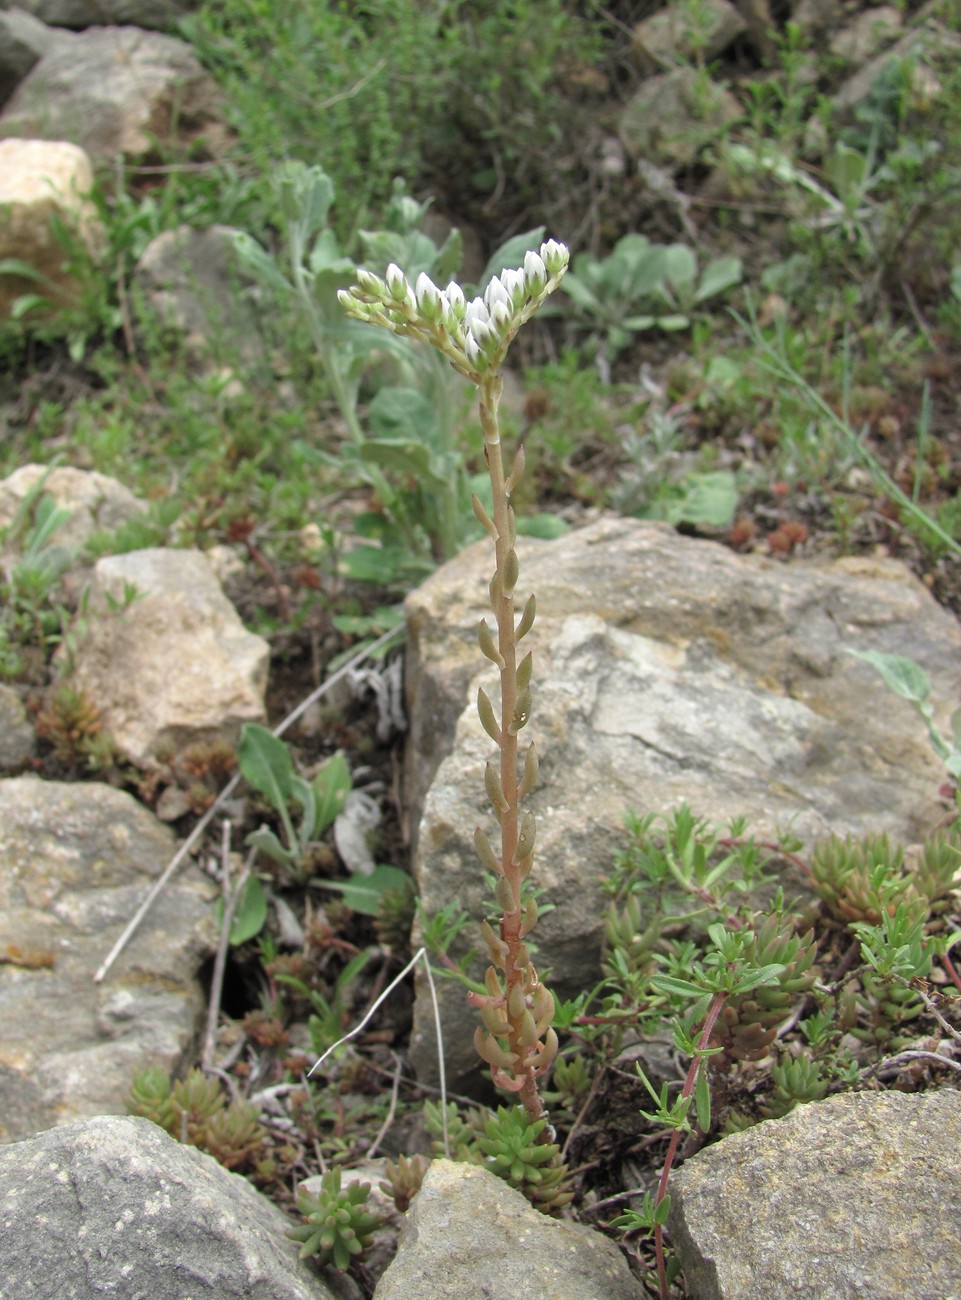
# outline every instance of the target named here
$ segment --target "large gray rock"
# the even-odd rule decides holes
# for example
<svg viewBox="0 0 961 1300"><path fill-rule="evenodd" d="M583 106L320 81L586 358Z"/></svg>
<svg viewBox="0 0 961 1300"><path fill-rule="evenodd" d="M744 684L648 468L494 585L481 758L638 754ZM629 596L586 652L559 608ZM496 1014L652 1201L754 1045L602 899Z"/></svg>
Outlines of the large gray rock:
<svg viewBox="0 0 961 1300"><path fill-rule="evenodd" d="M706 145L723 131L726 125L743 116L741 106L731 92L716 83L701 84L693 67L682 67L645 79L620 113L617 130L619 139L630 157L671 166L690 165Z"/></svg>
<svg viewBox="0 0 961 1300"><path fill-rule="evenodd" d="M923 1094L881 1093L844 1094L797 1108L788 1116L733 1135L689 1159L671 1179L670 1240L680 1258L688 1291L699 1300L892 1300L943 1300L961 1295L961 1092L948 1089Z"/></svg>
<svg viewBox="0 0 961 1300"><path fill-rule="evenodd" d="M438 1159L431 1166L408 1211L395 1258L378 1283L373 1300L459 1300L482 1296L489 1300L633 1300L639 1300L646 1292L633 1278L623 1257L611 1241L580 1225L550 1219L531 1206L522 1195L484 1168Z"/></svg>
<svg viewBox="0 0 961 1300"><path fill-rule="evenodd" d="M193 742L217 737L237 741L243 722L263 722L269 650L266 640L247 631L221 588L207 559L200 551L152 548L100 559L93 570L86 629L75 650L73 680L100 711L102 723L125 758L138 765L147 765L160 746L179 748ZM133 590L137 598L122 608Z"/></svg>
<svg viewBox="0 0 961 1300"><path fill-rule="evenodd" d="M156 876L165 868L176 846L172 833L129 795L102 784L60 784L26 776L0 780L0 1143L81 1117L121 1111L134 1074L152 1064L175 1071L185 1064L203 1021L206 1001L196 973L216 942L211 900L216 887L190 867L171 882L103 985L95 985L92 977Z"/></svg>
<svg viewBox="0 0 961 1300"><path fill-rule="evenodd" d="M741 813L762 837L788 825L809 844L820 835L882 831L911 842L942 812L936 793L943 772L910 705L889 693L871 668L845 652L852 647L910 654L929 671L942 725L961 696L961 628L901 563L872 559L786 564L680 536L668 526L606 517L555 542L521 541L519 597L536 592L539 613L528 642L534 653L534 712L529 732L542 762L530 805L539 817L533 880L557 908L539 922L535 935L554 990L568 997L596 982L605 897L598 880L611 864L626 811L667 812L686 799L697 814L723 823ZM471 841L477 824L493 830L482 774L492 748L473 707L479 682L496 698L496 675L483 671L474 633L484 610L492 561L489 544L481 542L435 573L407 602L410 738L407 765L411 823L417 830L414 866L423 906L430 915L454 899L479 921L492 906ZM458 984L439 985L448 1073L458 1087L472 1086L474 1017ZM434 1078L437 1060L428 988L419 985L412 1053L420 1074Z"/></svg>
<svg viewBox="0 0 961 1300"><path fill-rule="evenodd" d="M157 139L166 140L175 126L180 135L208 127L214 120L219 97L214 84L185 41L133 27L95 27L77 35L69 45L58 44L41 58L16 90L0 115L0 135L69 141L84 148L95 160L112 160L118 152L136 158L146 153Z"/></svg>
<svg viewBox="0 0 961 1300"><path fill-rule="evenodd" d="M159 1300L332 1300L338 1293L299 1261L296 1245L286 1238L287 1219L243 1178L229 1172L195 1148L178 1143L147 1119L104 1117L47 1132L0 1150L0 1234L4 1243L0 1300L97 1300L101 1297Z"/></svg>
<svg viewBox="0 0 961 1300"><path fill-rule="evenodd" d="M0 10L0 107L7 101L17 86L26 76L43 55L48 52L59 42L68 42L72 39L71 34L50 28L20 7Z"/></svg>
<svg viewBox="0 0 961 1300"><path fill-rule="evenodd" d="M101 24L128 24L143 28L166 28L174 24L181 13L197 7L197 0L17 0L20 7L51 25L81 29Z"/></svg>

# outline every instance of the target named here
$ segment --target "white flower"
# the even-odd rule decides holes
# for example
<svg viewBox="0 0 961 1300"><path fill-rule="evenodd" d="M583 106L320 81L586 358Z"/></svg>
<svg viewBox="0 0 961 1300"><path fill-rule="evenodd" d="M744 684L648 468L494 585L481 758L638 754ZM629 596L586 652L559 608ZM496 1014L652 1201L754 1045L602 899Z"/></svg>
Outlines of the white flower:
<svg viewBox="0 0 961 1300"><path fill-rule="evenodd" d="M464 350L469 363L477 368L482 360L482 354L481 349L478 344L472 333L468 332L465 338Z"/></svg>
<svg viewBox="0 0 961 1300"><path fill-rule="evenodd" d="M500 302L510 309L512 305L511 298L500 278L495 276L490 281L485 291L484 300L488 308L492 312L495 305Z"/></svg>
<svg viewBox="0 0 961 1300"><path fill-rule="evenodd" d="M543 289L548 278L546 268L543 260L539 254L531 250L525 254L524 263L524 275L529 290L534 296Z"/></svg>
<svg viewBox="0 0 961 1300"><path fill-rule="evenodd" d="M561 273L567 267L569 260L569 251L565 245L552 239L542 244L539 254L549 275L553 276Z"/></svg>
<svg viewBox="0 0 961 1300"><path fill-rule="evenodd" d="M421 272L417 279L415 291L418 308L423 316L430 321L436 321L441 314L442 310L440 291L426 273Z"/></svg>
<svg viewBox="0 0 961 1300"><path fill-rule="evenodd" d="M391 297L397 301L404 301L409 287L404 273L394 262L387 267L386 278L386 287Z"/></svg>
<svg viewBox="0 0 961 1300"><path fill-rule="evenodd" d="M377 298L382 298L387 288L379 277L365 268L360 267L356 270L357 285L365 292Z"/></svg>
<svg viewBox="0 0 961 1300"><path fill-rule="evenodd" d="M482 298L474 298L467 305L463 321L466 329L472 330L476 324L489 325L490 316L486 305Z"/></svg>
<svg viewBox="0 0 961 1300"><path fill-rule="evenodd" d="M512 303L515 308L522 306L528 295L532 291L527 282L525 272L519 269L511 269L501 272L501 281Z"/></svg>
<svg viewBox="0 0 961 1300"><path fill-rule="evenodd" d="M463 321L466 310L466 300L461 286L455 281L451 281L444 291L449 304L450 312L455 320Z"/></svg>
<svg viewBox="0 0 961 1300"><path fill-rule="evenodd" d="M492 325L498 333L506 334L509 330L513 320L513 307L508 303L498 300L493 305L491 312Z"/></svg>

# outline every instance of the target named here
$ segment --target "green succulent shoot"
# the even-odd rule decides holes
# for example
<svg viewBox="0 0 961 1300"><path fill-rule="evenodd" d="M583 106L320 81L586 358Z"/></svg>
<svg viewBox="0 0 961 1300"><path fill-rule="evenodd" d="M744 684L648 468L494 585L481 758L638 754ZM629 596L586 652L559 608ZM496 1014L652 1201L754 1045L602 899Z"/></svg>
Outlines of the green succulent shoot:
<svg viewBox="0 0 961 1300"><path fill-rule="evenodd" d="M475 495L472 503L475 515L494 543L495 571L490 584L490 601L496 628L483 619L478 630L479 649L500 671L499 711L482 688L476 701L482 726L498 750L498 763L487 763L484 787L501 831L497 849L480 827L473 837L480 862L493 876L500 921L497 929L485 920L481 928L490 959L483 992L468 995L483 1019L474 1039L480 1056L489 1064L495 1086L516 1095L529 1124L546 1119L536 1081L549 1070L559 1048L553 1027L554 999L539 979L525 942L537 919L537 904L527 882L533 864L535 816L522 805L536 780L538 765L533 743L520 756L518 736L531 717L532 655L519 656L518 646L534 625L535 601L531 594L515 619L514 594L520 572L515 546L517 528L510 497L524 470L524 448L519 447L506 474L497 414L504 384L499 371L516 333L560 283L570 256L565 246L552 240L525 254L522 267L506 269L489 281L482 295L469 300L455 281L442 290L423 272L412 286L398 265L391 263L383 280L367 270L357 270L357 284L337 295L348 314L434 348L477 387L493 506L490 515Z"/></svg>
<svg viewBox="0 0 961 1300"><path fill-rule="evenodd" d="M366 1201L372 1186L368 1183L357 1183L342 1189L340 1168L333 1168L323 1175L321 1188L317 1196L302 1190L297 1199L297 1206L304 1219L304 1224L289 1230L288 1236L301 1243L300 1255L303 1260L313 1257L320 1266L331 1264L343 1272L370 1247L373 1232L382 1224L382 1218L366 1209Z"/></svg>

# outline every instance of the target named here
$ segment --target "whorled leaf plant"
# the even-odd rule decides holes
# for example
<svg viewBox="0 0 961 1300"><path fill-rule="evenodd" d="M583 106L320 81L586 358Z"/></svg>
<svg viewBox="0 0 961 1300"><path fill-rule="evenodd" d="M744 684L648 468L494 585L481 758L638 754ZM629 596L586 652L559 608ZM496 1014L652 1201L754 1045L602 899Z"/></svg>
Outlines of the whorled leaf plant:
<svg viewBox="0 0 961 1300"><path fill-rule="evenodd" d="M474 1036L478 1052L491 1068L494 1084L517 1097L530 1123L547 1121L537 1082L549 1069L557 1053L553 997L537 976L526 941L537 920L537 903L526 885L533 862L536 818L522 806L537 777L537 755L532 743L520 754L519 734L531 717L532 654L519 655L519 645L534 624L535 600L531 594L517 619L513 600L519 574L512 494L524 470L524 448L519 447L506 474L497 413L503 387L501 368L516 333L560 283L569 263L568 248L552 239L526 254L523 266L493 277L482 295L468 301L456 281L441 289L422 273L413 287L399 267L391 264L384 280L366 270L357 270L357 284L338 295L348 314L434 347L477 388L493 502L492 518L474 496L473 511L494 542L495 570L489 586L495 629L484 619L477 630L480 649L497 667L500 677L500 715L484 689L479 690L477 705L482 725L498 749L498 762L486 765L485 788L501 830L497 849L480 827L474 837L478 858L495 877L495 894L501 917L498 933L486 920L481 929L491 962L486 975L486 993L468 995L483 1019Z"/></svg>

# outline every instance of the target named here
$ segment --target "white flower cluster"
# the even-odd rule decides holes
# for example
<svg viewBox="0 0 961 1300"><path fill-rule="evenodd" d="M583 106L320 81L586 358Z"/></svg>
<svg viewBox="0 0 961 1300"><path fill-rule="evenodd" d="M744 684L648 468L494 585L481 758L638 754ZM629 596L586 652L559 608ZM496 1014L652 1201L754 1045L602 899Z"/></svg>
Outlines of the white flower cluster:
<svg viewBox="0 0 961 1300"><path fill-rule="evenodd" d="M568 266L569 252L566 246L552 239L542 244L539 252L527 251L522 268L505 270L489 282L482 297L467 301L461 287L453 281L442 290L423 272L413 287L399 267L391 263L383 280L365 269L358 269L356 286L338 293L339 300L350 315L433 344L441 350L462 373L474 379L499 367L514 335L560 281Z"/></svg>

